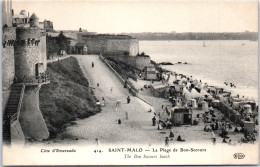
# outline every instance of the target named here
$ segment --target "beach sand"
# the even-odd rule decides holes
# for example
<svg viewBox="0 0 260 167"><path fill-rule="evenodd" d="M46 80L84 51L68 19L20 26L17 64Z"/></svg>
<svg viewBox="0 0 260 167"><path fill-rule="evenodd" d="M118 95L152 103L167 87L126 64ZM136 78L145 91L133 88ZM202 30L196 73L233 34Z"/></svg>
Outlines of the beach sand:
<svg viewBox="0 0 260 167"><path fill-rule="evenodd" d="M127 89L123 88L123 85L118 79L104 63L96 59L97 55L91 55L83 56L75 56L78 60L83 72L90 81L94 91L94 93L98 99L105 98L106 105L102 107L102 112L88 118L75 120L75 125L68 126L64 135L70 137L54 142L56 143L50 142L50 144L62 145L66 144L81 145L95 145L96 143L95 139L98 138L100 142L100 145L131 145L135 144L142 145L151 145L164 146L165 137L169 136L170 129L157 130L157 126L152 126L152 119L155 113L147 111L150 109L157 112L163 112L161 108L162 103L169 104L168 99L157 98L146 95L143 96L147 100L152 100L153 107L152 107L138 98L130 95ZM213 145L212 144L212 137L211 132L204 132L203 129L205 125L200 119L196 118L197 113L203 112L200 110L193 110L193 117L199 121L199 125L194 126L188 125L172 128L175 136L170 142L171 146L180 143L176 140L178 135L180 135L187 141L184 143L193 143L193 142ZM230 136L233 142L237 143L237 141L241 139L243 135L230 133ZM117 100L121 100L121 104L116 111L115 105ZM217 135L217 143L222 143L222 138ZM130 104L127 104L126 96L130 96L131 100ZM118 124L117 119L121 119L122 123ZM90 66L93 61L95 65L94 68ZM126 120L126 112L128 112L128 120ZM113 87L113 90L111 94L111 87ZM217 114L222 115L217 110ZM97 83L99 83L99 87L97 87Z"/></svg>

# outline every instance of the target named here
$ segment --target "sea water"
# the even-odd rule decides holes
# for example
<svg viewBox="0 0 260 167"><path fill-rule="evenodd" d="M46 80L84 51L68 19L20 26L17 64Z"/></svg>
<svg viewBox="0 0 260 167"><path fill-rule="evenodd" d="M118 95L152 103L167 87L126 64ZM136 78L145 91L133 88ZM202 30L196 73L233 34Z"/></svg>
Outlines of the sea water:
<svg viewBox="0 0 260 167"><path fill-rule="evenodd" d="M163 62L170 62L175 64L161 66L168 70L187 75L212 85L219 86L231 91L232 93L258 100L258 41L220 40L213 40L205 41L195 40L189 41L185 40L183 41L139 41L139 52L144 52L149 55L150 55L151 59L158 63ZM224 82L236 84L236 88L231 88L230 85L226 86ZM182 64L176 64L178 62L182 62ZM187 65L183 64L185 62L189 63Z"/></svg>

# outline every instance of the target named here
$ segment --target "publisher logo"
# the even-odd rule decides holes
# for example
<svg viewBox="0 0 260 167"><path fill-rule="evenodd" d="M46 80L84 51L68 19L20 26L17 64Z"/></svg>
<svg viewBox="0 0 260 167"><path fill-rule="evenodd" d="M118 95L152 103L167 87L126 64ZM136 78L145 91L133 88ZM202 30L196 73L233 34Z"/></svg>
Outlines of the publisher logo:
<svg viewBox="0 0 260 167"><path fill-rule="evenodd" d="M233 155L234 159L244 159L245 157L246 156L242 153L236 153Z"/></svg>

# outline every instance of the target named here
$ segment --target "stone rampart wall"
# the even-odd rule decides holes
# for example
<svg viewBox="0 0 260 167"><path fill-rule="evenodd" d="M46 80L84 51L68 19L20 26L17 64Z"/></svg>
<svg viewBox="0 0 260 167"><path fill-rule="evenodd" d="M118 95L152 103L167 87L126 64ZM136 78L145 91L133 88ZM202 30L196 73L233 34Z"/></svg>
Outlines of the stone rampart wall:
<svg viewBox="0 0 260 167"><path fill-rule="evenodd" d="M4 110L6 105L9 97L11 85L13 84L15 72L14 57L14 42L16 38L16 29L11 27L7 27L2 29L2 72L2 108L4 112Z"/></svg>
<svg viewBox="0 0 260 167"><path fill-rule="evenodd" d="M137 39L131 39L129 53L129 55L134 56L136 56L139 52L139 40Z"/></svg>
<svg viewBox="0 0 260 167"><path fill-rule="evenodd" d="M25 140L25 136L24 136L22 128L19 122L20 121L16 121L11 127L11 140L12 144L19 144L17 143L22 144L24 144Z"/></svg>
<svg viewBox="0 0 260 167"><path fill-rule="evenodd" d="M87 39L83 39L86 44L88 48L88 53L91 54L106 54L106 46L107 40L103 39L93 38L89 38Z"/></svg>
<svg viewBox="0 0 260 167"><path fill-rule="evenodd" d="M139 43L137 39L124 39L108 38L110 39L103 37L103 38L96 36L98 37L92 36L93 37L85 36L81 36L78 40L87 44L88 48L88 53L91 54L99 54L118 55L122 55L126 53L126 52L129 53L130 56L135 56L138 54L139 50Z"/></svg>
<svg viewBox="0 0 260 167"><path fill-rule="evenodd" d="M131 41L127 39L109 39L108 41L107 39L106 49L106 53L109 54L116 54L114 55L124 54L124 52L126 52L130 53L130 45Z"/></svg>
<svg viewBox="0 0 260 167"><path fill-rule="evenodd" d="M46 36L44 35L40 37L40 42L39 47L40 45L40 52L39 63L43 63L43 67L44 69L42 70L46 71L47 67L47 55L46 40Z"/></svg>
<svg viewBox="0 0 260 167"><path fill-rule="evenodd" d="M136 56L136 61L135 59L136 64L136 68L141 69L142 69L146 66L150 65L150 57L148 56Z"/></svg>

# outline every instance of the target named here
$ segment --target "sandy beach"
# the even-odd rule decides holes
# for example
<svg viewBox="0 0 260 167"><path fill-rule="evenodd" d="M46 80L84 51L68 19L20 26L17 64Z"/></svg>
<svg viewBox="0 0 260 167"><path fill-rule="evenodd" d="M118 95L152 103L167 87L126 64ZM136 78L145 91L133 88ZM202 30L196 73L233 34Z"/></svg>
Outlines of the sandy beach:
<svg viewBox="0 0 260 167"><path fill-rule="evenodd" d="M170 129L157 130L157 126L152 126L152 119L154 115L154 111L163 113L161 106L162 104L167 105L171 104L166 99L151 97L149 92L144 91L139 94L153 105L152 107L138 98L131 95L123 86L118 79L105 64L98 59L96 55L80 56L75 56L78 60L83 72L91 84L95 96L99 99L105 98L105 106L102 106L102 112L88 118L75 120L75 125L68 126L64 135L70 136L69 138L54 142L59 145L64 143L76 145L95 145L97 144L95 139L99 139L100 145L130 144L153 145L164 146L165 137L169 136ZM202 118L196 118L196 114L204 112L200 110L193 110L193 120L195 119L199 121L199 125L194 126L188 125L177 127L173 127L175 137L169 141L171 145L181 143L176 140L178 135L180 135L187 141L184 143L190 143L194 142L199 143L205 143L212 144L212 133L203 131L205 125L202 120ZM235 134L233 133L234 127L230 131L230 137L235 144L243 137L243 133ZM144 82L136 82L135 85L137 88L141 88ZM222 138L216 135L217 139L216 143L222 144ZM121 99L121 104L116 110L116 101ZM126 96L130 96L131 100L130 104L127 104ZM217 116L223 116L220 111L216 111ZM121 119L121 124L118 124L118 119ZM126 111L128 114L128 121L126 118ZM152 113L147 111L152 108ZM93 61L94 67L90 67ZM96 86L98 82L100 86ZM113 87L112 93L111 91L111 87Z"/></svg>

